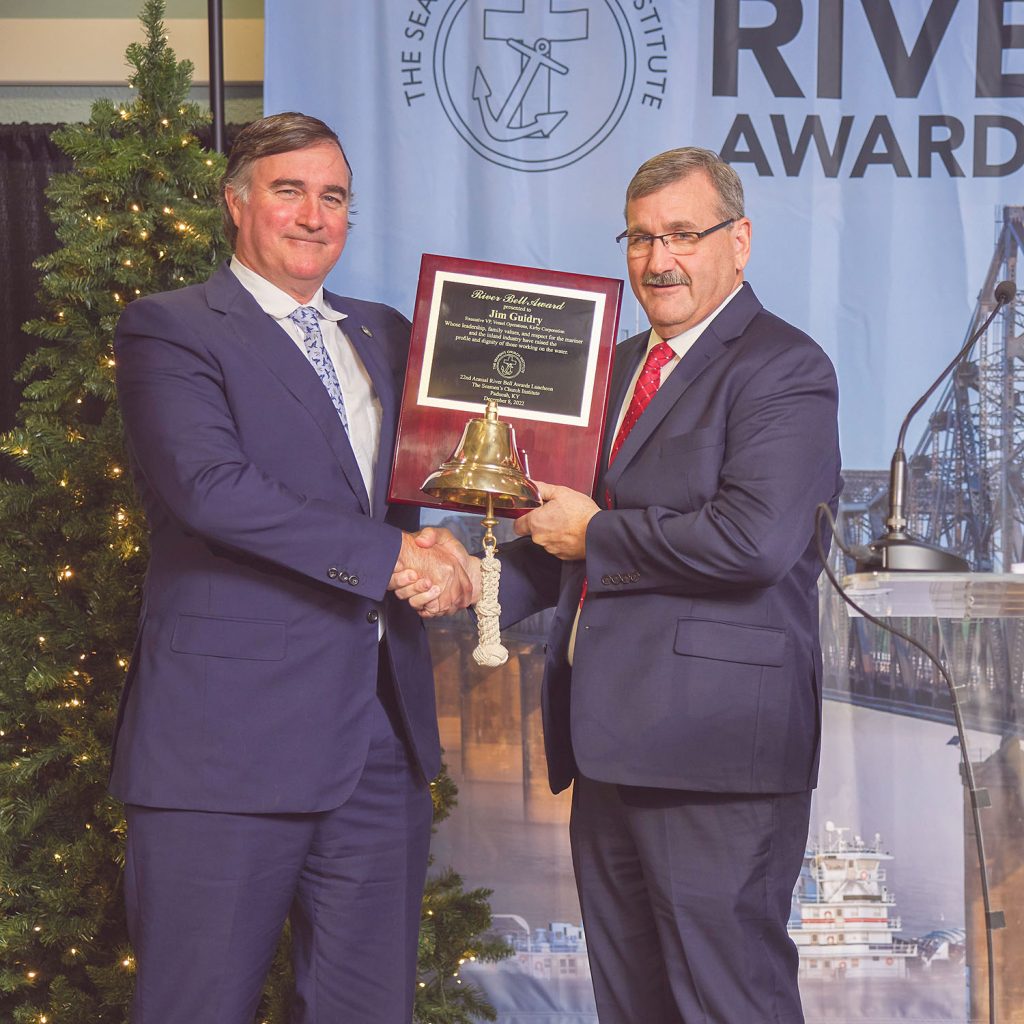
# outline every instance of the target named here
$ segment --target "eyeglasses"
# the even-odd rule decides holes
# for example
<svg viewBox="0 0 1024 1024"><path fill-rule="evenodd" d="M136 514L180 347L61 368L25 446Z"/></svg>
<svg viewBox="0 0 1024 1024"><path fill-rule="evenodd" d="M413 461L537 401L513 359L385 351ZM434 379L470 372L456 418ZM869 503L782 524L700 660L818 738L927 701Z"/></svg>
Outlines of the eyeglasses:
<svg viewBox="0 0 1024 1024"><path fill-rule="evenodd" d="M729 218L701 232L683 231L671 232L659 235L654 235L641 233L631 234L625 231L616 237L616 241L627 257L633 259L647 257L651 254L655 240L661 241L671 254L680 256L694 254L700 240L713 233L734 223L734 218Z"/></svg>

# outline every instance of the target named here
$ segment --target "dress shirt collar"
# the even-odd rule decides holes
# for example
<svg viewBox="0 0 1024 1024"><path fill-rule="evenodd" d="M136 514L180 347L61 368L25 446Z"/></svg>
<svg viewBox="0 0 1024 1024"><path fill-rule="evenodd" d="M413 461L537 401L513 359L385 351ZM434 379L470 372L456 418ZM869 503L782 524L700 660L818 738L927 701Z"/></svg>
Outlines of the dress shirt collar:
<svg viewBox="0 0 1024 1024"><path fill-rule="evenodd" d="M264 311L276 320L283 320L288 318L292 312L303 306L312 306L324 319L337 322L345 318L346 314L335 311L327 302L321 285L308 303L299 303L293 297L246 266L234 255L230 261L229 267L241 283L253 296Z"/></svg>

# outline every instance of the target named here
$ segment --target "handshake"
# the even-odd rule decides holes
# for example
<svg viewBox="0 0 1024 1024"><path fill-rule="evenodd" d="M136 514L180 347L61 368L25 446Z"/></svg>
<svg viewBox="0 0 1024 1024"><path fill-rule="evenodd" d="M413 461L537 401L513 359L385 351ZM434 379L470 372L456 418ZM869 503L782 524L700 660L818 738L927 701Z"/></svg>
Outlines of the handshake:
<svg viewBox="0 0 1024 1024"><path fill-rule="evenodd" d="M401 549L388 588L425 618L450 614L478 601L481 593L480 559L469 556L464 547L450 531L444 528L428 527L414 534L403 532ZM517 519L513 530L520 537L528 536L540 547L560 560L580 560L586 558L586 537L588 525L600 509L590 496L566 487L535 481L543 504Z"/></svg>
<svg viewBox="0 0 1024 1024"><path fill-rule="evenodd" d="M470 556L457 538L447 529L440 527L427 527L414 534L402 533L402 544L388 588L425 618L448 615L478 602L481 591L480 559Z"/></svg>

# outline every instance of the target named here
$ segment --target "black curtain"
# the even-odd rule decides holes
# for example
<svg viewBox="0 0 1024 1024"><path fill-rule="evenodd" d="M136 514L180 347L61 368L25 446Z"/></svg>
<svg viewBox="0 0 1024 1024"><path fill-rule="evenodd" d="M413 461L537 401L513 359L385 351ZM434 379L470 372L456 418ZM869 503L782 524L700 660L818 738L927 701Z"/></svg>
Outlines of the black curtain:
<svg viewBox="0 0 1024 1024"><path fill-rule="evenodd" d="M20 399L20 386L12 379L26 354L41 341L23 333L20 325L42 312L36 297L39 281L38 273L32 266L33 261L56 247L57 241L45 209L44 190L52 174L70 169L71 161L51 142L50 135L56 125L0 124L0 431L11 428Z"/></svg>

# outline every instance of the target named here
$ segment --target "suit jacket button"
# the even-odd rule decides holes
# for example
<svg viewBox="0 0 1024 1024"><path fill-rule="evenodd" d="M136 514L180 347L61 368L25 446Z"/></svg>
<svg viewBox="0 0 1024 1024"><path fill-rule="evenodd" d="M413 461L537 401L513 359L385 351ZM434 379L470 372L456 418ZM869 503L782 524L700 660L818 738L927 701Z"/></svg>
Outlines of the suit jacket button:
<svg viewBox="0 0 1024 1024"><path fill-rule="evenodd" d="M610 575L605 575L601 577L601 581L603 585L608 586L612 585L613 580Z"/></svg>
<svg viewBox="0 0 1024 1024"><path fill-rule="evenodd" d="M632 582L639 582L640 578L640 573L635 571L630 574L629 581Z"/></svg>
<svg viewBox="0 0 1024 1024"><path fill-rule="evenodd" d="M379 618L378 610L374 609L367 612L366 618L368 623L377 623Z"/></svg>
<svg viewBox="0 0 1024 1024"><path fill-rule="evenodd" d="M612 583L618 585L623 582L623 577L619 574L612 574L611 579Z"/></svg>
<svg viewBox="0 0 1024 1024"><path fill-rule="evenodd" d="M334 567L330 567L327 572L327 576L331 579L337 579L339 575L339 570Z"/></svg>
<svg viewBox="0 0 1024 1024"><path fill-rule="evenodd" d="M351 586L356 587L358 586L360 581L358 576L353 575L348 578L348 582Z"/></svg>
<svg viewBox="0 0 1024 1024"><path fill-rule="evenodd" d="M344 571L341 571L338 576L338 577L342 583L350 583L350 578L348 573Z"/></svg>

